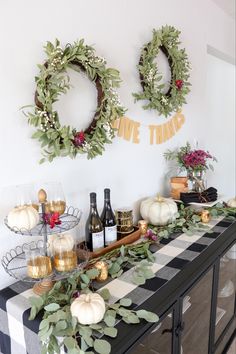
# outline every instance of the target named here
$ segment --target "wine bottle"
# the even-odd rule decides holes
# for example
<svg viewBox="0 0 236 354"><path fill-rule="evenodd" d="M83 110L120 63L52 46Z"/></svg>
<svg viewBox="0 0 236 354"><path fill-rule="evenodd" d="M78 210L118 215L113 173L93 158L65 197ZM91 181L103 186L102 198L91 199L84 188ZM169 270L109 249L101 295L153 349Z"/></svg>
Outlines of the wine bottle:
<svg viewBox="0 0 236 354"><path fill-rule="evenodd" d="M105 241L105 246L107 246L117 240L117 226L115 216L112 210L110 200L110 189L105 188L107 189L104 189L104 207L101 216L102 224L103 222Z"/></svg>
<svg viewBox="0 0 236 354"><path fill-rule="evenodd" d="M96 251L100 249L104 248L104 231L101 219L100 218L97 209L96 197L96 193L90 193L90 213L86 223L86 241L88 248L92 251Z"/></svg>

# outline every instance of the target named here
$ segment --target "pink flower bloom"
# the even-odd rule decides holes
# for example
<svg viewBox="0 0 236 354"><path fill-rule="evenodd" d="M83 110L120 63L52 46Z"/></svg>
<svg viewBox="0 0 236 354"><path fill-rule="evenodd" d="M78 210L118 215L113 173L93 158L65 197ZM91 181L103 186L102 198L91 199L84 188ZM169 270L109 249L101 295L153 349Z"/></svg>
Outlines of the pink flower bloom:
<svg viewBox="0 0 236 354"><path fill-rule="evenodd" d="M205 169L207 168L207 159L211 159L213 158L209 153L202 150L195 150L187 153L182 157L183 162L186 167L194 169L194 168Z"/></svg>
<svg viewBox="0 0 236 354"><path fill-rule="evenodd" d="M155 235L151 229L148 229L147 233L146 233L145 237L151 240L156 241L157 240L157 236Z"/></svg>

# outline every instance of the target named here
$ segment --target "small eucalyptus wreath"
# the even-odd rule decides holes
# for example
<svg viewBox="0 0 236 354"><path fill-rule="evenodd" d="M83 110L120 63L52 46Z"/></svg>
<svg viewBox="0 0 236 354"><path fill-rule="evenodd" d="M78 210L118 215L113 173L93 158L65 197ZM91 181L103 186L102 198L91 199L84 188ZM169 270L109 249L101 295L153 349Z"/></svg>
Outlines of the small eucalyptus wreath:
<svg viewBox="0 0 236 354"><path fill-rule="evenodd" d="M153 29L153 39L142 48L141 55L138 67L143 92L133 94L135 101L142 100L150 101L142 107L145 109L154 109L166 117L173 111L178 111L186 101L185 97L190 90L189 76L190 66L185 49L179 49L179 36L181 32L172 26L167 26L167 25L158 30ZM158 69L157 65L154 61L160 50L164 53L167 58L171 72L171 78L168 91L164 93L165 84L160 83L162 76Z"/></svg>
<svg viewBox="0 0 236 354"><path fill-rule="evenodd" d="M39 74L35 79L36 83L35 102L32 112L24 113L28 118L29 124L37 128L32 137L39 140L43 149L43 157L40 161L41 164L46 158L51 162L56 156L68 156L73 158L79 153L86 153L89 160L102 154L105 149L104 145L111 142L115 135L112 125L112 121L123 115L125 110L121 104L116 89L120 83L119 72L115 69L106 67L105 59L95 55L95 51L93 47L84 44L83 39L72 44L67 44L63 51L58 40L55 41L55 45L48 41L44 49L47 55L47 61L42 65L38 65L40 70ZM60 124L58 112L53 109L53 105L59 98L61 94L65 94L70 89L70 81L67 71L68 67L79 72L85 73L91 81L95 84L97 91L97 108L92 121L85 131L79 131L69 126L64 126Z"/></svg>

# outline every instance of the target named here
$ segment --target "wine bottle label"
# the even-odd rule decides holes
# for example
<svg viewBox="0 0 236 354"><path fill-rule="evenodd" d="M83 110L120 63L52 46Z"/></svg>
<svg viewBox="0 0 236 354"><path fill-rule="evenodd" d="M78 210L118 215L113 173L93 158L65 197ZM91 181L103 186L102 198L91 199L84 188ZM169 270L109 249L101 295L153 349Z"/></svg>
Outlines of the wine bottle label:
<svg viewBox="0 0 236 354"><path fill-rule="evenodd" d="M92 244L93 250L99 249L104 247L104 233L102 230L101 232L93 233L92 234Z"/></svg>
<svg viewBox="0 0 236 354"><path fill-rule="evenodd" d="M117 240L117 225L113 225L115 226L111 226L105 227L105 245L107 245Z"/></svg>

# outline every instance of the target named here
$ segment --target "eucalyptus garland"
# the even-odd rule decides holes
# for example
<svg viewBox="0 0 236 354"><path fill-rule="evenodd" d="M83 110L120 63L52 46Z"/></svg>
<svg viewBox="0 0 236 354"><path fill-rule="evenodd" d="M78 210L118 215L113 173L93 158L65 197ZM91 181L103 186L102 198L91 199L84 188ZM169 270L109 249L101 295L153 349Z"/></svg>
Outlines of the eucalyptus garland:
<svg viewBox="0 0 236 354"><path fill-rule="evenodd" d="M178 111L186 101L185 96L190 92L189 74L190 66L185 49L179 49L180 40L179 39L180 31L171 26L167 26L167 25L158 30L153 29L153 39L142 48L141 55L138 67L141 84L143 92L133 94L136 101L141 100L147 100L148 102L142 107L145 109L153 109L164 115L166 118L172 111ZM171 78L168 91L164 93L165 84L161 83L162 75L159 71L155 60L160 50L164 53L168 60L171 72Z"/></svg>
<svg viewBox="0 0 236 354"><path fill-rule="evenodd" d="M93 47L86 45L83 39L72 44L66 45L65 49L62 49L58 40L56 40L55 45L48 41L45 47L45 51L47 55L47 61L42 65L38 65L40 71L36 79L35 105L32 111L26 113L29 124L35 126L36 130L32 137L39 140L43 149L44 158L39 161L42 163L47 159L51 161L58 156L67 156L74 158L78 153L85 154L90 159L102 154L105 148L104 145L111 142L114 137L114 129L111 122L124 114L124 109L120 102L116 89L120 83L119 72L115 69L106 67L105 59L95 55L95 51ZM58 100L61 94L65 94L70 89L70 81L67 71L68 68L73 69L79 72L86 74L91 81L95 84L97 91L97 109L91 123L85 131L78 131L68 125L61 125L59 118L58 112L53 108L53 104Z"/></svg>
<svg viewBox="0 0 236 354"><path fill-rule="evenodd" d="M193 233L204 232L212 233L211 229L208 225L201 222L200 212L189 207L185 207L182 202L179 207L178 215L176 219L171 223L167 225L163 226L159 226L149 225L149 232L146 237L153 241L162 238L168 238L171 234L176 233L183 232L192 237ZM236 220L236 208L229 207L224 203L219 203L212 207L206 208L204 209L209 210L210 215L214 218L222 216L230 220Z"/></svg>
<svg viewBox="0 0 236 354"><path fill-rule="evenodd" d="M211 228L201 222L199 212L181 204L179 210L178 218L173 222L165 226L156 227L150 224L147 236L151 240L146 240L137 244L123 246L113 250L101 257L90 261L88 269L80 270L64 280L58 281L50 291L40 297L30 297L31 306L30 320L34 319L39 312L43 309L43 318L39 327L39 337L42 343L42 353L60 353L62 347L65 346L69 354L93 353L93 350L101 354L109 354L111 350L110 344L107 340L107 336L113 338L119 335L115 326L117 318L129 324L134 324L139 323L142 319L148 322L158 322L158 315L142 309L137 311L131 309L132 301L130 298L123 298L114 304L109 304L110 292L105 288L98 292L106 302L106 311L103 319L99 324L82 325L71 315L70 306L74 299L82 293L86 293L93 292L93 281L99 274L98 268L96 270L95 263L99 260L107 261L109 275L113 278L119 277L123 272L124 268L129 264L133 266L133 283L140 285L144 284L147 280L156 276L151 270L151 266L156 259L150 250L151 245L162 238L167 238L175 232L184 232L190 236L194 233L200 231L211 232ZM236 215L236 208L231 208L224 204L219 204L208 209L212 217L224 216L235 221Z"/></svg>
<svg viewBox="0 0 236 354"><path fill-rule="evenodd" d="M92 260L89 265L89 269L80 270L65 280L57 282L49 292L39 297L30 297L31 306L30 320L35 318L39 311L43 310L43 318L39 327L39 337L42 343L42 354L52 353L60 353L63 346L66 347L68 354L94 353L109 354L111 350L111 346L107 339L109 337L113 338L117 336L118 332L115 326L117 320L121 320L128 324L136 324L143 320L150 322L157 322L159 319L157 315L151 312L142 309L136 311L130 308L132 301L130 298L123 298L114 304L109 304L110 292L105 288L98 292L103 298L106 303L106 311L103 320L97 324L85 325L80 324L75 317L71 316L70 306L74 299L84 293L88 293L93 291L92 281L99 275L99 271L93 266L96 260ZM147 279L153 278L156 275L151 271L150 266L154 261L153 256L149 250L150 242L146 241L136 245L123 246L119 249L113 250L106 255L101 259L106 259L109 269L109 274L114 278L120 275L127 263L134 265L134 284L144 284Z"/></svg>

